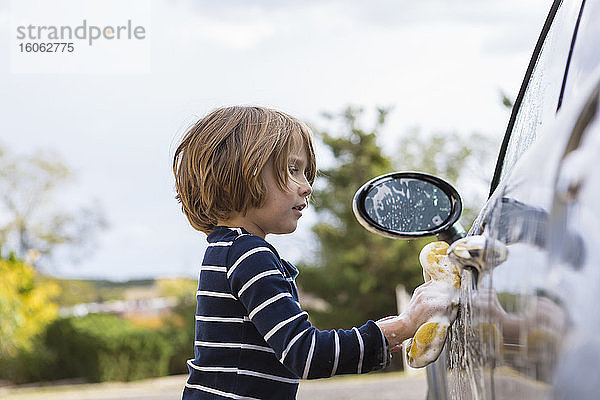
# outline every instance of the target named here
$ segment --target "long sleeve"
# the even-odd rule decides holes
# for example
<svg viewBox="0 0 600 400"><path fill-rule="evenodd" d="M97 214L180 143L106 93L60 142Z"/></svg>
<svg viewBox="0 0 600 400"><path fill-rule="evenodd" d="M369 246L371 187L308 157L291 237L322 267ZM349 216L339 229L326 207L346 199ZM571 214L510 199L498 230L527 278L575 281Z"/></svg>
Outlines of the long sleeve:
<svg viewBox="0 0 600 400"><path fill-rule="evenodd" d="M226 273L232 295L245 307L248 317L280 361L295 374L304 379L322 378L339 374L364 373L383 368L389 364L389 352L386 339L373 321L369 321L358 329L322 331L317 329L309 322L307 313L302 310L298 302L296 287L293 279L272 247L265 240L253 235L241 235L234 240L229 251Z"/></svg>
<svg viewBox="0 0 600 400"><path fill-rule="evenodd" d="M262 238L250 234L242 228L217 227L207 238L208 244L199 273L199 285L196 294L197 299L194 358L187 361L190 373L182 398L188 400L221 399L277 400L295 398L300 378L306 379L328 377L336 374L363 373L384 367L389 363L389 350L385 338L375 323L371 321L360 327L348 330L320 331L310 324L307 313L302 310L298 302L298 294L294 280L297 270L279 257L276 250Z"/></svg>

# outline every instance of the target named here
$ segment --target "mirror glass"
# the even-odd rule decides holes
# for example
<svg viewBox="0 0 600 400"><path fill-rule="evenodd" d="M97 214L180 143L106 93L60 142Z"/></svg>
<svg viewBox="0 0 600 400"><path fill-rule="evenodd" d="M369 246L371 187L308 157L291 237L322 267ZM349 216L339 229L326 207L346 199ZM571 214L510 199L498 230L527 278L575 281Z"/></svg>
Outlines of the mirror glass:
<svg viewBox="0 0 600 400"><path fill-rule="evenodd" d="M364 198L364 210L373 222L389 230L399 232L414 232L429 231L442 225L450 216L452 212L452 202L449 196L437 186L427 181L410 178L390 178L375 185L367 192Z"/></svg>

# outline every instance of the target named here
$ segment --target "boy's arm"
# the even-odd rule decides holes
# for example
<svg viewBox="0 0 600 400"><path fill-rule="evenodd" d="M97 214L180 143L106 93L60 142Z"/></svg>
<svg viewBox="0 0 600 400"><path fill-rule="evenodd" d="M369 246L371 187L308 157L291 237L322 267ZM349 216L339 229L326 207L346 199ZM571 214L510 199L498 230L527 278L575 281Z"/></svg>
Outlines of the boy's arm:
<svg viewBox="0 0 600 400"><path fill-rule="evenodd" d="M264 241L254 236L243 236L236 239L230 251L230 260L227 275L232 293L246 308L250 319L268 344L275 352L278 359L298 376L306 379L327 377L338 374L364 373L385 367L389 362L389 348L382 332L374 322L370 321L361 327L348 330L321 331L312 326L308 320L308 314L302 310L293 297L291 284L283 275L278 267L279 260Z"/></svg>

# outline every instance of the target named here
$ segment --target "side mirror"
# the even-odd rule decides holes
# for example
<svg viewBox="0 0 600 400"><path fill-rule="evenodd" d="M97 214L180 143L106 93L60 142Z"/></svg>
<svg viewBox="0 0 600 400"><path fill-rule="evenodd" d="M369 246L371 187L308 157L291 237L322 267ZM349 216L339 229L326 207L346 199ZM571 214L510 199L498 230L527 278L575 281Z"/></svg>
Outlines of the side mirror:
<svg viewBox="0 0 600 400"><path fill-rule="evenodd" d="M449 183L435 176L419 172L396 172L377 177L364 184L356 193L353 200L353 210L357 219L367 230L389 238L402 238L407 239L435 235L441 240L451 243L465 236L465 232L461 225L457 222L462 212L462 202L459 194Z"/></svg>

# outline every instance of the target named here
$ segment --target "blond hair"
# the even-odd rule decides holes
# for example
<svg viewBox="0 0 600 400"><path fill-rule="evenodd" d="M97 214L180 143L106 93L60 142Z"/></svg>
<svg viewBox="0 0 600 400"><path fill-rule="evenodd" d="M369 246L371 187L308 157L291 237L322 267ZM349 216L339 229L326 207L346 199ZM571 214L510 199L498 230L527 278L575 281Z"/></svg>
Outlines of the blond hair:
<svg viewBox="0 0 600 400"><path fill-rule="evenodd" d="M302 144L307 156L306 177L310 185L315 181L316 165L310 130L303 122L283 112L256 106L234 106L216 109L200 120L186 133L175 152L173 166L177 196L183 211L193 228L209 234L217 226L218 222L229 219L233 212L245 213L250 207L257 208L264 205L266 190L261 178L261 174L267 162L271 158L277 184L281 190L288 191L288 158L295 145Z"/></svg>

